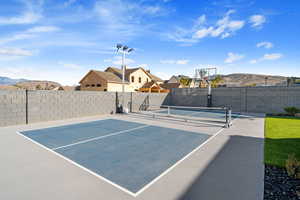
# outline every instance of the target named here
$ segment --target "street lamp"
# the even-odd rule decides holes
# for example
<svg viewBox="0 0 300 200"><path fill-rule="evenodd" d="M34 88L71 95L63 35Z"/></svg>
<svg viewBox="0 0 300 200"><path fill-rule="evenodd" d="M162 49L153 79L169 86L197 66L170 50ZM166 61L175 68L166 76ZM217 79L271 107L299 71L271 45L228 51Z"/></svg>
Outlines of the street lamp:
<svg viewBox="0 0 300 200"><path fill-rule="evenodd" d="M124 110L125 98L125 73L126 67L125 60L125 56L126 52L128 54L133 51L135 50L133 48L129 48L128 46L120 44L118 44L116 45L117 51L117 53L122 53L122 97L123 95L122 100L122 105L121 103L122 108L122 112L124 111L123 108Z"/></svg>

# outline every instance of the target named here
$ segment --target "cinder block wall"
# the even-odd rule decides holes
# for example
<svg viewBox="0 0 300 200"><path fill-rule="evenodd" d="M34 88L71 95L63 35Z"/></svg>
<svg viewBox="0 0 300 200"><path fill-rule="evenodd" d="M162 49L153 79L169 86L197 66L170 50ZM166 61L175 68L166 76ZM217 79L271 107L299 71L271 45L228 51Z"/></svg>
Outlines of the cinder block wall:
<svg viewBox="0 0 300 200"><path fill-rule="evenodd" d="M26 91L4 91L0 91L0 126L5 126L21 124L26 124L26 101L28 105L27 109L28 123L56 120L60 120L64 119L105 114L115 113L116 109L117 101L122 104L122 93L110 92L73 91L28 91L27 100L26 99ZM162 93L163 94L145 93L124 93L125 99L124 105L127 107L129 101L134 101L134 105L142 104L146 99L149 104L167 104L168 94Z"/></svg>
<svg viewBox="0 0 300 200"><path fill-rule="evenodd" d="M122 93L108 92L71 91L69 91L28 91L28 123L81 117L104 114L115 113L116 109L116 102L122 103ZM252 88L220 88L212 89L213 101L213 106L231 106L234 112L272 113L281 113L285 107L291 106L300 107L300 87L254 87ZM207 106L207 89L193 88L173 89L170 94L162 93L125 93L125 100L124 104L127 108L129 102L133 102L133 110L139 109L141 104L195 106ZM26 91L6 91L2 90L0 93L0 126L6 126L26 123Z"/></svg>
<svg viewBox="0 0 300 200"><path fill-rule="evenodd" d="M280 113L284 112L284 108L290 106L294 106L300 108L300 87L245 87L243 88L213 88L212 91L212 102L213 106L217 107L224 106L228 106L232 107L233 111L238 112L263 113ZM207 106L207 89L191 88L182 88L180 89L173 89L171 93L171 105L194 106Z"/></svg>
<svg viewBox="0 0 300 200"><path fill-rule="evenodd" d="M141 107L141 105L147 105L147 104L156 106L163 105L169 105L170 103L170 95L167 93L130 93L132 94L131 98L133 103L131 108L133 112L134 111L138 111Z"/></svg>
<svg viewBox="0 0 300 200"><path fill-rule="evenodd" d="M26 104L25 91L12 91L0 90L0 126L6 126L20 124L25 123L26 117Z"/></svg>
<svg viewBox="0 0 300 200"><path fill-rule="evenodd" d="M207 89L197 88L180 88L176 89L172 89L170 95L170 101L169 103L173 105L188 106L207 106Z"/></svg>
<svg viewBox="0 0 300 200"><path fill-rule="evenodd" d="M248 88L246 91L247 100L246 105L246 111L251 112L259 112L278 113L283 112L285 107L294 106L300 108L300 87L276 87L272 88L268 89L270 90L266 90L263 88Z"/></svg>
<svg viewBox="0 0 300 200"><path fill-rule="evenodd" d="M69 91L28 91L28 122L30 123L43 121L58 120L62 119L73 118L96 115L114 113L115 111L115 104L116 98L115 93L107 92Z"/></svg>

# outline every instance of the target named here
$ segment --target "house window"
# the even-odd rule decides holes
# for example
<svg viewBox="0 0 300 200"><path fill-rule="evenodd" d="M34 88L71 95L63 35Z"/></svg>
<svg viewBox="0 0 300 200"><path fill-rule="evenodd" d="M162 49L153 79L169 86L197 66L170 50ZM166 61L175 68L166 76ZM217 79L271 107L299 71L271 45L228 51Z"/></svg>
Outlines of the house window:
<svg viewBox="0 0 300 200"><path fill-rule="evenodd" d="M104 89L104 91L107 91L107 89Z"/></svg>
<svg viewBox="0 0 300 200"><path fill-rule="evenodd" d="M139 83L141 83L141 77L139 77Z"/></svg>
<svg viewBox="0 0 300 200"><path fill-rule="evenodd" d="M97 84L97 87L101 87L101 84Z"/></svg>
<svg viewBox="0 0 300 200"><path fill-rule="evenodd" d="M95 87L95 84L90 85L93 87Z"/></svg>
<svg viewBox="0 0 300 200"><path fill-rule="evenodd" d="M149 81L147 77L146 81L148 84Z"/></svg>
<svg viewBox="0 0 300 200"><path fill-rule="evenodd" d="M90 87L89 83L88 85L87 83L86 87Z"/></svg>
<svg viewBox="0 0 300 200"><path fill-rule="evenodd" d="M134 76L131 77L131 82L134 82Z"/></svg>

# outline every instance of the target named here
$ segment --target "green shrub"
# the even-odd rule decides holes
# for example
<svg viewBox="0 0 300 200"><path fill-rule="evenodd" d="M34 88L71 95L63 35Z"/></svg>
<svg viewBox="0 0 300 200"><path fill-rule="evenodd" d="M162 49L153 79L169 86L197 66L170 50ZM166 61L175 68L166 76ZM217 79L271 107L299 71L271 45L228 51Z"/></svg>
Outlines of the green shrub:
<svg viewBox="0 0 300 200"><path fill-rule="evenodd" d="M294 107L287 107L283 109L290 115L293 116L295 116L295 114L300 112L300 110L298 108Z"/></svg>
<svg viewBox="0 0 300 200"><path fill-rule="evenodd" d="M288 175L294 178L296 178L300 179L300 163L296 158L294 154L290 154L292 155L289 155L287 160L286 161L286 168Z"/></svg>

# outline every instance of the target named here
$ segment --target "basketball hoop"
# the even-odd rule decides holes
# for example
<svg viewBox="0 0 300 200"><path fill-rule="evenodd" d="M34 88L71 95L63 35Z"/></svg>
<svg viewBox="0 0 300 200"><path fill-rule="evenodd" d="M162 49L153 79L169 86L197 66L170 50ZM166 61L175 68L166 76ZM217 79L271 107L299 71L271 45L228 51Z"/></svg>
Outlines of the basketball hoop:
<svg viewBox="0 0 300 200"><path fill-rule="evenodd" d="M207 102L207 106L210 107L212 106L212 102L211 87L211 81L216 77L217 73L217 68L215 67L211 67L209 66L205 68L195 69L195 76L193 81L196 83L198 81L203 81L207 82L208 86L207 88L208 88ZM194 83L194 87L200 86L196 84L195 84Z"/></svg>

